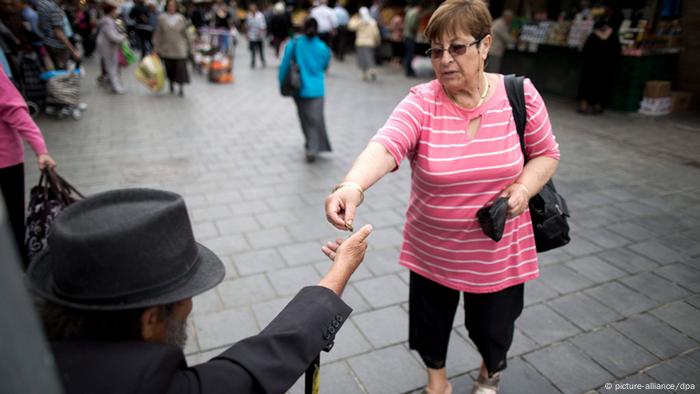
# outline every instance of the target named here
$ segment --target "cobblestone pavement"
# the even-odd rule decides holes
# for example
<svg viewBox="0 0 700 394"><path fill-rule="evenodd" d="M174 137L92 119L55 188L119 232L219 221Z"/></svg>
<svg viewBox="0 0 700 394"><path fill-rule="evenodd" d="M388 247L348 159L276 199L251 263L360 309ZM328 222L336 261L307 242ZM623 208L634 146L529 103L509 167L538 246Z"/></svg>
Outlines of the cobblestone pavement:
<svg viewBox="0 0 700 394"><path fill-rule="evenodd" d="M302 286L316 283L328 265L319 249L323 242L341 235L325 222L321 203L331 187L340 180L365 144L416 80L405 80L398 70L386 66L375 84L361 83L353 58L332 65L327 82L326 115L333 152L310 165L303 160L302 137L292 101L277 94L276 67L249 70L247 52L239 46L234 85L213 85L195 74L184 99L166 94L153 96L126 74L128 93L119 97L100 90L95 83L96 61L87 62L88 75L83 82L84 100L91 105L81 121L42 119L38 120L62 174L87 195L112 188L146 186L172 190L185 195L197 238L224 259L227 269L226 280L215 289L196 298L186 353L191 364L206 360L241 338L255 334L269 322ZM548 107L562 151L562 163L555 179L572 210L573 241L567 247L541 255L541 278L526 285L526 308L518 321L508 369L502 381L503 393L560 393L606 392L605 383L689 383L700 389L700 119L692 115L652 119L634 114L609 113L599 117L584 117L572 111L573 103L549 98ZM386 177L368 192L356 224L373 223L368 255L343 296L355 310L338 335L334 349L322 355L322 393L396 393L418 391L427 379L419 358L407 348L408 271L397 264L409 186L409 167ZM468 392L480 360L464 329L462 313L455 319L447 366L456 393ZM35 169L28 165L28 188L38 179ZM301 381L290 392L304 392Z"/></svg>

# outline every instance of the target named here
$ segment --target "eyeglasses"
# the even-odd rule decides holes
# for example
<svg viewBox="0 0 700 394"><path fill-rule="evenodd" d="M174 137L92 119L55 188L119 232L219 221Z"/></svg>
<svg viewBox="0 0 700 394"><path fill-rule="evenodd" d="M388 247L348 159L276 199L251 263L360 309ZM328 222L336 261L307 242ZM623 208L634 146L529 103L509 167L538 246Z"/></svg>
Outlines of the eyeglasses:
<svg viewBox="0 0 700 394"><path fill-rule="evenodd" d="M483 37L473 42L468 44L451 44L446 50L453 58L457 56L464 55L470 46L477 45L482 41ZM445 48L435 47L427 50L425 54L433 59L440 59L444 56Z"/></svg>

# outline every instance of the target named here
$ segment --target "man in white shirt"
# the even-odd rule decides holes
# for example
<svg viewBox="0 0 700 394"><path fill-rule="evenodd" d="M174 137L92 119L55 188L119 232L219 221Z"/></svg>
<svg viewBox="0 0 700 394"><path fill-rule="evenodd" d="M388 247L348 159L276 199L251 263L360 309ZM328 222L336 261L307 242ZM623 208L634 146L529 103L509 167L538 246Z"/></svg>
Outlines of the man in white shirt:
<svg viewBox="0 0 700 394"><path fill-rule="evenodd" d="M255 64L256 52L259 52L263 69L266 65L263 50L263 41L266 34L266 22L263 13L259 11L256 4L251 2L249 6L249 12L246 18L247 37L249 41L249 46L251 54L251 68L255 68Z"/></svg>
<svg viewBox="0 0 700 394"><path fill-rule="evenodd" d="M324 41L329 48L331 47L332 36L338 26L337 16L334 10L327 6L328 0L318 0L314 3L315 7L310 11L310 16L316 20L318 24L318 35L321 40Z"/></svg>
<svg viewBox="0 0 700 394"><path fill-rule="evenodd" d="M507 9L506 9L499 18L495 19L492 25L492 44L489 52L486 70L487 72L500 73L502 60L507 47L515 44L516 40L510 33L510 28L513 18L513 12Z"/></svg>

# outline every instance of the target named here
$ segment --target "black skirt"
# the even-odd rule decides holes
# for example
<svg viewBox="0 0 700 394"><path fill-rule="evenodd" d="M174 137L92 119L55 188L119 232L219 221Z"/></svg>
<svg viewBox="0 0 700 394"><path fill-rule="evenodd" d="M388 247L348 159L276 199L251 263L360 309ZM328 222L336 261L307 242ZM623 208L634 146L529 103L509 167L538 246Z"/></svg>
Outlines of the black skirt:
<svg viewBox="0 0 700 394"><path fill-rule="evenodd" d="M167 76L169 81L175 83L184 84L190 82L189 73L187 67L187 59L178 59L162 58L166 71Z"/></svg>

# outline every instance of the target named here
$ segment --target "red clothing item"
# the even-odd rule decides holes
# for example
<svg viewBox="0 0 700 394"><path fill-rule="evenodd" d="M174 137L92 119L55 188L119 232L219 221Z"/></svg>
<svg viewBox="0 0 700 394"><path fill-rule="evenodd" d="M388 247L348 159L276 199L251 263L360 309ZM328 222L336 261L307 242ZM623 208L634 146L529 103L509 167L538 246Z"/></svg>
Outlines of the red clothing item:
<svg viewBox="0 0 700 394"><path fill-rule="evenodd" d="M22 139L28 143L37 155L48 153L43 136L35 123L30 116L27 106L23 98L1 68L0 69L0 168L6 168L24 162L24 150Z"/></svg>
<svg viewBox="0 0 700 394"><path fill-rule="evenodd" d="M407 156L412 169L412 184L399 263L416 273L452 289L473 293L491 293L536 278L539 274L534 237L529 210L506 221L503 238L497 243L483 234L476 215L477 211L497 198L506 187L515 182L522 173L524 160L502 75L495 94L481 106L470 110L459 107L448 98L438 80L413 87L409 94L396 108L388 120L372 140L383 145L399 164ZM526 79L524 84L527 121L525 132L525 145L530 159L542 156L559 159L559 152L544 102L531 82ZM470 120L481 117L480 127L473 138L467 137L467 126Z"/></svg>

